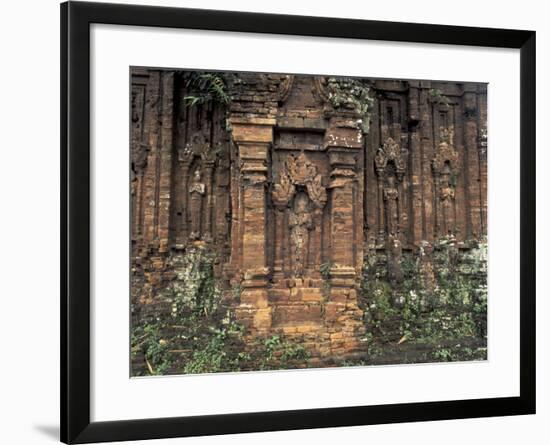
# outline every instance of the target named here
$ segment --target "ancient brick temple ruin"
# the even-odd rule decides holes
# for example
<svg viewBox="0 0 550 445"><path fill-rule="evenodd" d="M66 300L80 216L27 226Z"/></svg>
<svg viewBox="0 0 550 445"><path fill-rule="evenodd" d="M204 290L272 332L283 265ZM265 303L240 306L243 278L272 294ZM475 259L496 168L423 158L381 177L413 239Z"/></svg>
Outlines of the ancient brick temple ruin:
<svg viewBox="0 0 550 445"><path fill-rule="evenodd" d="M386 270L390 284L402 281L401 258L408 253L419 254L422 274L418 277L428 288L433 280L432 252L439 239L450 239L457 252L466 251L487 233L487 171L486 140L487 88L485 84L403 80L358 79L321 76L245 73L202 74L179 70L131 68L131 90L132 302L143 307L155 303L159 291L178 275L170 259L197 246L215 252L214 271L223 301L251 339L275 334L301 342L314 356L345 356L366 351L364 309L359 301L365 255L373 253Z"/></svg>

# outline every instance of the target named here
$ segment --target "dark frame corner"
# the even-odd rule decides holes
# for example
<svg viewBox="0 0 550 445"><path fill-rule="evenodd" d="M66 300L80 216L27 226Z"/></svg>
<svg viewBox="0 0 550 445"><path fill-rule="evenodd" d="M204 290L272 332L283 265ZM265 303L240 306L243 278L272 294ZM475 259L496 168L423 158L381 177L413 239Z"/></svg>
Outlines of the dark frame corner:
<svg viewBox="0 0 550 445"><path fill-rule="evenodd" d="M535 413L535 111L535 31L527 31L282 15L98 3L69 2L61 3L61 301L61 442L80 443L268 431L497 416ZM100 422L90 422L90 195L89 94L90 76L89 27L91 23L181 28L382 40L513 48L520 50L520 120L521 181L520 270L520 397L515 397L271 412Z"/></svg>

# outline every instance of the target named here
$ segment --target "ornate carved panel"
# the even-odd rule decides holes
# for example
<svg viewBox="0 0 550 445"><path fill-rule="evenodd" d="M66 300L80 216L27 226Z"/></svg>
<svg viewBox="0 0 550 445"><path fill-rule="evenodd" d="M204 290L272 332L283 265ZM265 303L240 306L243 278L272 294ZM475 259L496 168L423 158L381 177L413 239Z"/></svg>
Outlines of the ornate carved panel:
<svg viewBox="0 0 550 445"><path fill-rule="evenodd" d="M454 235L456 232L456 211L455 204L457 180L457 175L459 171L459 159L458 152L455 150L453 141L454 137L454 128L440 128L440 141L435 153L432 163L436 187L437 187L436 207L437 215L436 230L439 235Z"/></svg>
<svg viewBox="0 0 550 445"><path fill-rule="evenodd" d="M393 162L395 168L395 172L399 180L401 181L406 170L407 156L407 150L402 148L393 138L389 137L385 140L383 145L379 148L375 157L376 170L380 176L384 175L389 162Z"/></svg>
<svg viewBox="0 0 550 445"><path fill-rule="evenodd" d="M382 243L385 238L390 237L398 238L401 235L403 190L402 183L407 164L407 150L402 148L393 138L388 137L382 146L378 149L374 159L378 179L379 225L379 243Z"/></svg>
<svg viewBox="0 0 550 445"><path fill-rule="evenodd" d="M274 253L275 257L274 262L280 265L284 264L282 272L287 276L303 276L306 268L314 272L314 276L319 276L321 242L322 236L322 216L327 200L327 191L323 183L323 179L318 167L304 152L296 153L283 152L277 157L280 163L273 165L276 172L276 180L271 195L275 211L280 216L275 219L276 231L284 236L274 238ZM291 258L284 261L280 256L287 251L292 252Z"/></svg>
<svg viewBox="0 0 550 445"><path fill-rule="evenodd" d="M315 164L311 162L303 152L298 155L291 155L287 157L285 162L279 173L280 176L279 181L274 187L273 196L274 201L277 206L286 206L290 201L296 190L296 186L305 187L309 198L317 208L322 209L326 203L327 197L325 188L322 184L322 179Z"/></svg>

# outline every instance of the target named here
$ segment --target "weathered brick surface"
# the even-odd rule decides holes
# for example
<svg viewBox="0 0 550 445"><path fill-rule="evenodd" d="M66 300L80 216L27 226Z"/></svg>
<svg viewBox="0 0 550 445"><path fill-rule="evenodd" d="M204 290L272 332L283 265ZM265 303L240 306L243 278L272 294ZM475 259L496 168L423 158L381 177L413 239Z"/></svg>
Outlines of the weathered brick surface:
<svg viewBox="0 0 550 445"><path fill-rule="evenodd" d="M334 356L350 354L365 349L363 311L358 304L357 291L361 282L364 254L368 249L387 253L389 279L399 283L401 255L451 235L460 249L467 249L471 242L487 235L486 85L398 80L356 80L273 74L238 73L224 77L230 101L226 106L212 101L192 106L187 103L189 72L135 68L132 72L131 129L132 183L132 302L138 306L153 304L157 290L176 276L164 262L169 251L184 251L190 246L207 246L216 253L215 274L228 295L239 288L232 309L251 337L276 333L302 342L318 356ZM422 269L431 270L427 260Z"/></svg>

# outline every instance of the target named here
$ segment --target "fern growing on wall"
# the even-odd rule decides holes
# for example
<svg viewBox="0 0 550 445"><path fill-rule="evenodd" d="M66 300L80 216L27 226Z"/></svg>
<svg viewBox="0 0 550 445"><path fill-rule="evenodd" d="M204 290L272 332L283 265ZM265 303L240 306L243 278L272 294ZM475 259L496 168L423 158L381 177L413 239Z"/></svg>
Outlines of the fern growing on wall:
<svg viewBox="0 0 550 445"><path fill-rule="evenodd" d="M191 94L185 95L184 100L188 106L192 106L201 105L212 102L227 105L232 100L226 89L226 83L221 74L211 73L197 73L193 72L186 80L185 85L187 89Z"/></svg>

